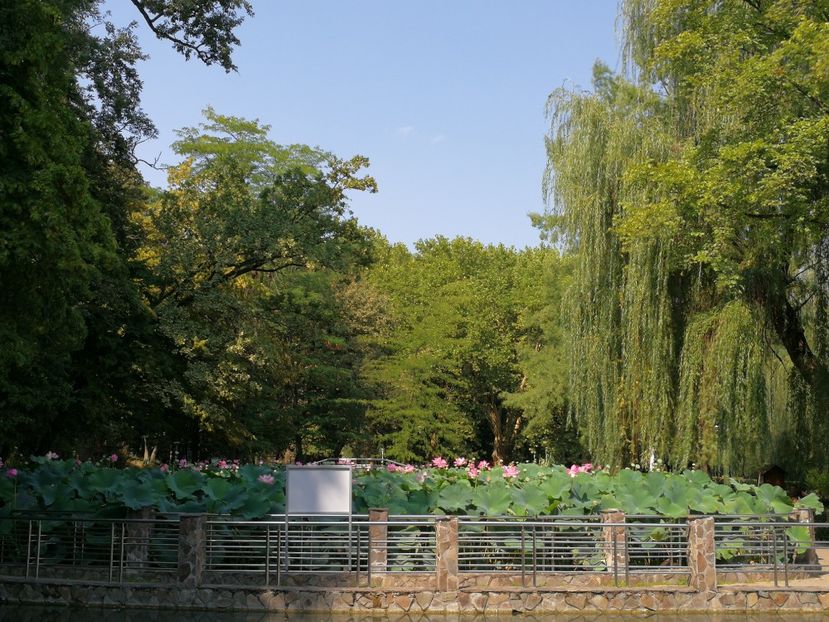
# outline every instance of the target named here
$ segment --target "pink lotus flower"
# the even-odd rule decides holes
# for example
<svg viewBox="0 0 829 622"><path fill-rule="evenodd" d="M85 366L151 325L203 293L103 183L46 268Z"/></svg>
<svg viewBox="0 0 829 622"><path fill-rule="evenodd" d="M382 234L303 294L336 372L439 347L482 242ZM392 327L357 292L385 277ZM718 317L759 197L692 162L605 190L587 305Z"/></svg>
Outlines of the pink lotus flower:
<svg viewBox="0 0 829 622"><path fill-rule="evenodd" d="M60 456L55 452L48 451L45 455L46 458L50 460L57 460Z"/></svg>
<svg viewBox="0 0 829 622"><path fill-rule="evenodd" d="M401 470L405 473L411 473L415 471L415 469L414 465L410 464L406 464Z"/></svg>
<svg viewBox="0 0 829 622"><path fill-rule="evenodd" d="M228 465L226 461L225 460L221 460L217 463L217 467L221 469L224 469L228 467Z"/></svg>
<svg viewBox="0 0 829 622"><path fill-rule="evenodd" d="M518 468L514 465L511 464L503 467L503 478L514 478L519 476L520 472Z"/></svg>
<svg viewBox="0 0 829 622"><path fill-rule="evenodd" d="M11 468L6 471L6 476L10 478L16 478L18 474L18 470L15 468Z"/></svg>
<svg viewBox="0 0 829 622"><path fill-rule="evenodd" d="M353 465L354 463L355 462L351 459L345 458L339 458L337 462L337 464L344 465ZM300 464L302 463L297 463Z"/></svg>
<svg viewBox="0 0 829 622"><path fill-rule="evenodd" d="M269 474L262 474L256 479L261 483L269 485L273 485L274 481L274 479L273 475Z"/></svg>
<svg viewBox="0 0 829 622"><path fill-rule="evenodd" d="M181 458L178 462L178 467L182 469L187 467L188 466L188 462L185 458Z"/></svg>
<svg viewBox="0 0 829 622"><path fill-rule="evenodd" d="M393 463L389 463L388 465L387 463L387 471L390 472L394 473L395 472L402 471L402 467L400 467L397 465Z"/></svg>
<svg viewBox="0 0 829 622"><path fill-rule="evenodd" d="M448 462L442 457L438 456L431 461L431 463L435 468L444 469L448 467Z"/></svg>
<svg viewBox="0 0 829 622"><path fill-rule="evenodd" d="M580 466L574 464L566 470L567 474L571 477L575 477L577 474L584 473L590 473L594 468L591 463L586 463Z"/></svg>
<svg viewBox="0 0 829 622"><path fill-rule="evenodd" d="M76 458L75 461L75 465L77 466L79 466L83 463L79 460L81 459Z"/></svg>
<svg viewBox="0 0 829 622"><path fill-rule="evenodd" d="M468 460L464 457L456 457L453 463L455 467L462 467L466 465Z"/></svg>
<svg viewBox="0 0 829 622"><path fill-rule="evenodd" d="M114 463L118 461L118 455L115 453L113 453L110 457L110 461Z"/></svg>
<svg viewBox="0 0 829 622"><path fill-rule="evenodd" d="M477 478L479 474L479 470L473 465L470 465L467 469L467 474L469 478Z"/></svg>
<svg viewBox="0 0 829 622"><path fill-rule="evenodd" d="M159 468L162 473L166 473L169 471L169 467L166 463L162 463Z"/></svg>
<svg viewBox="0 0 829 622"><path fill-rule="evenodd" d="M485 460L481 460L476 467L480 470L484 470L490 468L490 464Z"/></svg>

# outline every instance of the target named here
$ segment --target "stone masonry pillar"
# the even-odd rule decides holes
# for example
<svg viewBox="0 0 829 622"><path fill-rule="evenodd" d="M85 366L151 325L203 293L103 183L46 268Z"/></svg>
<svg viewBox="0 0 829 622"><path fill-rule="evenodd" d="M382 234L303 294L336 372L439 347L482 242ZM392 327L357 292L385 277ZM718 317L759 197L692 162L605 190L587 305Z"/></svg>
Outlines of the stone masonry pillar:
<svg viewBox="0 0 829 622"><path fill-rule="evenodd" d="M129 512L125 528L125 540L124 545L125 567L129 569L146 569L149 561L150 542L153 534L153 523L143 521L151 521L155 516L155 508L142 508L141 510ZM137 521L130 523L130 519Z"/></svg>
<svg viewBox="0 0 829 622"><path fill-rule="evenodd" d="M808 527L810 545L798 562L813 566L817 566L817 570L820 570L819 566L819 562L815 548L815 543L816 537L815 528L813 525ZM814 510L807 508L793 509L789 516L791 520L801 523L814 523Z"/></svg>
<svg viewBox="0 0 829 622"><path fill-rule="evenodd" d="M603 547L605 563L610 572L625 572L628 564L627 555L625 521L625 513L616 509L609 509L601 512L603 526Z"/></svg>
<svg viewBox="0 0 829 622"><path fill-rule="evenodd" d="M179 583L182 587L195 588L200 584L206 563L207 519L205 514L194 514L190 515L182 515L179 524L179 536L178 557Z"/></svg>
<svg viewBox="0 0 829 622"><path fill-rule="evenodd" d="M387 568L388 532L388 509L380 508L369 509L369 537L370 541L369 556L369 565L372 574L380 574L386 572Z"/></svg>
<svg viewBox="0 0 829 622"><path fill-rule="evenodd" d="M715 528L715 521L713 517L688 520L688 560L690 575L690 587L699 592L716 591L717 585L714 530Z"/></svg>
<svg viewBox="0 0 829 622"><path fill-rule="evenodd" d="M457 591L459 582L458 575L458 520L454 517L437 517L435 525L436 531L436 587L438 591Z"/></svg>

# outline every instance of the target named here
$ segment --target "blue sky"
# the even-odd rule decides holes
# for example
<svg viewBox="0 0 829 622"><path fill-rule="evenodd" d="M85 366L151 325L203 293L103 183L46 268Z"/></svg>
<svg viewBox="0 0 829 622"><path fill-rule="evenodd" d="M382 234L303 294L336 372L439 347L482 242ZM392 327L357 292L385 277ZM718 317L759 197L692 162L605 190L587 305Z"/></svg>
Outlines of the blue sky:
<svg viewBox="0 0 829 622"><path fill-rule="evenodd" d="M619 66L615 0L351 0L304 0L291 2L255 0L255 16L248 19L238 33L243 45L234 54L239 73L225 74L221 69L184 61L167 44L157 41L142 24L139 29L142 45L151 58L139 66L144 85L143 106L160 130L159 139L143 147L142 155L150 160L160 153L162 163L176 162L169 148L176 128L198 124L201 109L210 105L223 114L255 118L272 125L272 137L279 143L308 143L347 157L358 153L369 157L379 193L352 195L351 207L361 222L382 231L390 240L408 243L434 235L463 236L520 247L537 244L538 237L526 214L542 210L541 178L545 164L543 140L547 125L543 111L547 95L560 85L589 87L592 64L598 57L615 69ZM123 24L137 17L126 0L109 0L115 21ZM144 174L155 186L165 184L165 174L147 169Z"/></svg>

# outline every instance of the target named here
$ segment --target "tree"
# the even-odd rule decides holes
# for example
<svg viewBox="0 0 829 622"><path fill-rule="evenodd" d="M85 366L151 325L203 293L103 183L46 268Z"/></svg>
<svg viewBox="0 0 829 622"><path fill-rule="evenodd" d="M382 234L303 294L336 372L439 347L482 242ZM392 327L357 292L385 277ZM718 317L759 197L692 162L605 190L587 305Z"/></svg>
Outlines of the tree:
<svg viewBox="0 0 829 622"><path fill-rule="evenodd" d="M4 423L0 436L0 453L8 457L10 451L40 451L87 441L89 428L103 425L124 434L124 421L141 402L131 379L131 366L151 335L147 314L130 276L136 268L128 262L134 243L129 210L143 201L144 185L135 167L134 147L156 131L139 106L141 83L134 65L143 58L131 26L120 29L102 17L97 0L24 1L4 4L0 12L0 89L2 146L0 150L0 285L4 293L0 313L0 336L4 345L0 360L0 410ZM195 46L204 62L219 62L229 70L232 47L238 42L232 32L250 7L244 2L221 0L198 3L135 0L161 34L181 47ZM109 432L103 431L96 442L106 439Z"/></svg>
<svg viewBox="0 0 829 622"><path fill-rule="evenodd" d="M27 433L48 428L57 412L72 398L71 355L83 346L96 289L118 261L115 239L104 209L94 196L83 158L91 128L67 102L76 95L75 72L69 38L60 28L73 16L62 13L63 7L41 2L22 2L4 7L0 31L3 77L0 86L0 132L4 137L0 151L0 287L4 293L0 313L0 406L4 422L0 445L6 451Z"/></svg>
<svg viewBox="0 0 829 622"><path fill-rule="evenodd" d="M554 249L542 247L535 249L526 249L519 254L516 268L514 297L518 310L518 324L522 328L516 347L518 368L522 374L518 389L504 394L504 402L508 407L519 410L525 423L522 430L520 444L525 445L534 458L543 458L562 464L582 463L586 457L579 441L577 428L568 416L568 343L566 337L566 308L562 305L570 270L570 258L560 256Z"/></svg>
<svg viewBox="0 0 829 622"><path fill-rule="evenodd" d="M552 222L577 254L572 299L572 360L583 363L571 373L572 405L595 457L616 464L646 460L653 451L680 468L692 460L708 468L747 473L764 461L783 455L796 438L801 463L788 463L795 473L806 462L825 463L825 415L826 272L825 255L829 178L827 142L829 91L825 68L829 39L828 9L824 2L735 2L628 0L622 6L630 81L597 65L592 93L557 91L551 97L552 129L548 141L549 165L547 188L555 206ZM771 457L765 444L774 440Z"/></svg>
<svg viewBox="0 0 829 622"><path fill-rule="evenodd" d="M169 171L169 187L133 216L143 233L144 244L136 250L135 260L148 268L141 286L146 304L157 317L157 333L165 342L178 372L171 377L152 379L148 388L169 405L170 414L183 413L189 423L189 443L194 452L237 450L280 452L293 440L302 457L304 440L316 428L315 447L326 446L337 431L346 433L341 418L349 414L335 410L361 395L352 376L353 361L338 354L339 345L351 335L339 317L333 273L367 260L365 234L347 211L346 189L375 189L372 178L355 176L366 160L360 157L344 162L327 153L305 147L282 147L267 137L269 128L254 121L222 116L208 108L203 126L184 130L174 148L186 160Z"/></svg>
<svg viewBox="0 0 829 622"><path fill-rule="evenodd" d="M544 284L538 272L546 262L554 263L555 253L547 249L518 251L500 246L488 246L463 238L448 240L440 237L418 242L414 255L402 246L388 247L368 273L367 281L387 296L391 325L374 354L367 357L366 376L378 386L383 398L374 402L370 413L390 456L405 460L427 458L441 453L488 452L497 463L512 460L520 450L527 421L525 410L547 417L551 402L562 398L556 389L546 393L547 402L541 398L543 380L533 375L531 386L521 363L529 362L522 348L551 345L541 334L544 329L534 324L533 312L541 313Z"/></svg>

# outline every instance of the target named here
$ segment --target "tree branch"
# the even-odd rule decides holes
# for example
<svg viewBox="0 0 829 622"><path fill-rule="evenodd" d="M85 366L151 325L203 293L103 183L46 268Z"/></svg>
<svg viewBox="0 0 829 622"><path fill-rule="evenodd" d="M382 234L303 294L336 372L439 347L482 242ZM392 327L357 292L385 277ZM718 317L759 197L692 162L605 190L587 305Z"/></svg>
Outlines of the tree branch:
<svg viewBox="0 0 829 622"><path fill-rule="evenodd" d="M198 57L201 60L207 64L210 64L211 60L209 57L203 54L202 45L196 45L192 44L158 28L155 23L161 16L161 13L152 18L142 4L141 0L130 0L137 9L144 19L147 25L156 36L161 39L165 39L185 48L192 50Z"/></svg>

